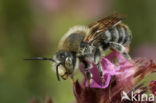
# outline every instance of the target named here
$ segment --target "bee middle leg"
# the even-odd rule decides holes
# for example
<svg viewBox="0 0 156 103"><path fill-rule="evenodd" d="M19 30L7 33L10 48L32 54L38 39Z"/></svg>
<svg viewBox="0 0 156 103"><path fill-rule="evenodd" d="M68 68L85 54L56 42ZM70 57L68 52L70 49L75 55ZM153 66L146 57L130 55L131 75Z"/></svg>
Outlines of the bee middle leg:
<svg viewBox="0 0 156 103"><path fill-rule="evenodd" d="M84 65L84 71L86 75L87 79L88 87L90 87L90 80L92 77L92 75L89 71L89 70L92 66L93 65L89 64L84 58L81 60Z"/></svg>
<svg viewBox="0 0 156 103"><path fill-rule="evenodd" d="M131 62L133 62L129 54L128 53L128 52L124 46L118 43L112 42L109 43L109 44L111 48L112 48L123 54L124 57Z"/></svg>
<svg viewBox="0 0 156 103"><path fill-rule="evenodd" d="M102 81L103 86L105 82L104 78L103 71L101 64L102 57L101 59L102 56L100 50L101 49L97 49L94 55L94 61L98 68L100 75L100 76L102 80Z"/></svg>

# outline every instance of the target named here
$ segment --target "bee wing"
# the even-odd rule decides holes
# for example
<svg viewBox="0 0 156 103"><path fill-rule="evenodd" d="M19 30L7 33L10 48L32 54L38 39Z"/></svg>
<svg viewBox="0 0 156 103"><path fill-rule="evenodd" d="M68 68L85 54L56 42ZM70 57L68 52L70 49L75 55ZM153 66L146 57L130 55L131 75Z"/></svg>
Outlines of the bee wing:
<svg viewBox="0 0 156 103"><path fill-rule="evenodd" d="M113 14L102 19L97 21L96 22L89 25L88 26L91 30L89 35L86 37L84 41L90 43L94 42L93 41L98 39L102 33L103 33L108 29L117 25L126 17L122 15L121 15L114 13L116 14Z"/></svg>

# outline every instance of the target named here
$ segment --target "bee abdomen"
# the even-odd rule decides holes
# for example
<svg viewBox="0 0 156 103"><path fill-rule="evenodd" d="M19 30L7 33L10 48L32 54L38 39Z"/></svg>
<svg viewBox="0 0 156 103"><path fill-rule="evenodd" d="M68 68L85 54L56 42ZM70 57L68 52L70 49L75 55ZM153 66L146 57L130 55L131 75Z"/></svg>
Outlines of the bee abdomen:
<svg viewBox="0 0 156 103"><path fill-rule="evenodd" d="M119 38L117 42L118 43L124 44L123 43L126 36L125 29L123 28L119 25L116 26L116 27L119 34Z"/></svg>
<svg viewBox="0 0 156 103"><path fill-rule="evenodd" d="M103 40L104 39L105 42L114 42L119 43L125 45L129 45L131 41L132 36L131 38L131 32L129 28L127 28L129 27L123 24L120 24L116 26L107 30L106 29L106 33L105 31L103 38L104 36Z"/></svg>
<svg viewBox="0 0 156 103"><path fill-rule="evenodd" d="M118 42L120 38L120 35L116 27L114 28L109 29L109 32L112 34L110 35L111 37L110 41L114 42Z"/></svg>
<svg viewBox="0 0 156 103"><path fill-rule="evenodd" d="M125 45L129 45L131 43L132 35L132 34L128 26L123 24L120 25L124 28L125 33L125 37L123 43Z"/></svg>

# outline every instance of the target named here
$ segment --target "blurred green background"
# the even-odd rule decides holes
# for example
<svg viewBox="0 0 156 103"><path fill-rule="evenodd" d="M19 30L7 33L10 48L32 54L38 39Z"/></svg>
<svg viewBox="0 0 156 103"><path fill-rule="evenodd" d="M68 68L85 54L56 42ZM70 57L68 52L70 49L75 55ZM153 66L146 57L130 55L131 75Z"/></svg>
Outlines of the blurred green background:
<svg viewBox="0 0 156 103"><path fill-rule="evenodd" d="M39 101L43 102L46 96L52 97L55 103L72 103L74 100L74 96L72 90L73 88L70 80L58 82L56 78L55 72L53 72L51 63L49 62L37 61L39 62L29 61L24 61L23 58L40 56L49 57L53 56L57 49L58 41L69 28L74 25L86 25L114 12L117 12L128 16L124 22L129 25L132 31L133 35L133 39L131 47L131 54L135 57L139 57L156 58L156 46L155 48L156 41L156 0L0 0L0 103L29 103L34 97ZM154 75L147 79L147 81L154 79Z"/></svg>

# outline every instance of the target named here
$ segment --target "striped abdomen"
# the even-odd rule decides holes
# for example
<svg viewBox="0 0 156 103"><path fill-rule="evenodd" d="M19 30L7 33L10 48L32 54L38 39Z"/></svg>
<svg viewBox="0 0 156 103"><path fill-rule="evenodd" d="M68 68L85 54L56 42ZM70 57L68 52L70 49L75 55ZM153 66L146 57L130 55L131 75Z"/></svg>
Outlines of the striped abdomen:
<svg viewBox="0 0 156 103"><path fill-rule="evenodd" d="M132 36L131 33L130 29L124 24L118 24L117 26L110 28L107 30L105 32L102 36L101 40L102 38L103 42L107 43L112 42L113 42L121 44L125 45L123 46L128 46L130 44Z"/></svg>

